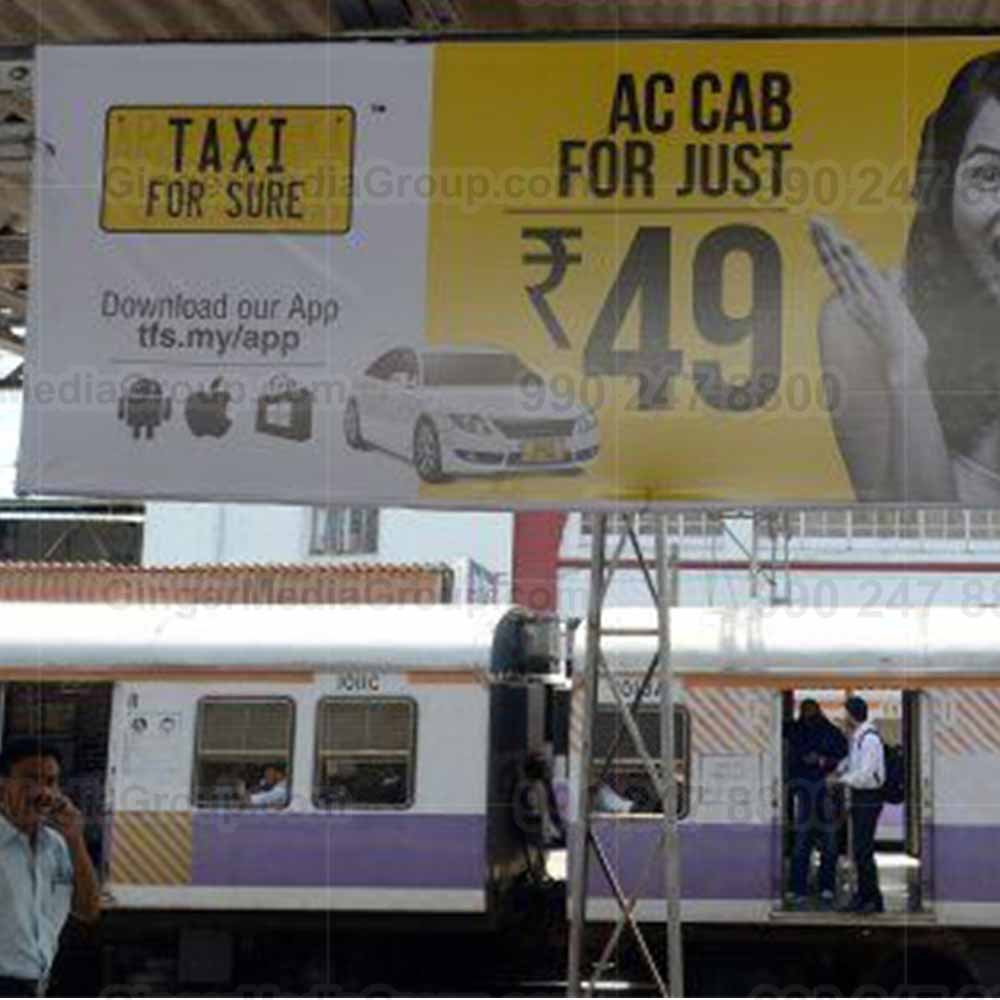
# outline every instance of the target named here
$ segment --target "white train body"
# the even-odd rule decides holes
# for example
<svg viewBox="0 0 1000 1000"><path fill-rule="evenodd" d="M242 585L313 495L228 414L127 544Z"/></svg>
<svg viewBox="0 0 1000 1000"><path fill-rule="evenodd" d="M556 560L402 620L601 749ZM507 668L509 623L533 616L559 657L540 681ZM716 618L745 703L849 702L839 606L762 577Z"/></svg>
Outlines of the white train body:
<svg viewBox="0 0 1000 1000"><path fill-rule="evenodd" d="M74 704L79 713L94 713L94 725L81 718L60 729L59 710L39 727L62 751L77 782L86 782L88 752L104 802L100 854L109 909L127 911L345 911L364 914L493 914L505 890L525 867L525 853L511 811L525 756L543 747L544 692L531 673L555 670L558 660L557 624L508 607L112 607L98 605L6 605L4 635L0 640L6 736L29 730L36 698L51 688L47 711ZM279 765L287 773L283 802L254 806L254 786L269 766ZM101 724L95 720L106 699L105 754L99 752Z"/></svg>
<svg viewBox="0 0 1000 1000"><path fill-rule="evenodd" d="M65 753L73 793L97 789L104 818L93 832L112 912L444 914L491 917L526 866L525 831L513 813L525 760L546 743L546 684L558 671L558 622L510 607L200 607L7 604L0 650L5 738L40 729ZM790 692L884 692L901 705L910 792L902 812L886 819L909 871L910 904L899 919L951 926L1000 927L1000 870L992 860L1000 819L1000 645L993 613L971 618L960 609L877 611L679 609L671 613L685 807L681 825L683 912L689 923L774 924L783 890L782 723ZM638 891L640 919L663 919L662 866L651 856L660 831L655 812L599 816L596 828L627 892ZM652 610L606 610L605 657L633 695L657 642ZM580 676L586 636L576 631L574 690L568 730L571 789L579 771ZM273 763L287 769L287 802L254 807L254 785ZM616 916L609 887L592 863L588 915L598 921ZM619 759L611 782L642 783L641 766Z"/></svg>
<svg viewBox="0 0 1000 1000"><path fill-rule="evenodd" d="M735 610L676 608L671 616L679 741L676 770L684 788L680 823L682 914L686 922L769 925L782 921L829 923L831 913L785 913L782 902L788 883L782 725L789 715L793 694L813 696L839 706L848 690L866 695L882 732L903 746L907 767L907 797L903 806L885 807L878 837L890 843L885 862L897 865L899 900L883 920L939 926L1000 928L1000 870L993 857L1000 830L1000 787L994 778L1000 765L1000 620L993 609L974 616L959 608L909 609L842 609L834 613L792 608ZM640 803L628 813L603 812L594 826L626 894L639 896L639 919L664 920L663 864L654 851L662 828L661 815L640 805L652 790L637 758L616 764L604 776L613 791ZM655 612L645 609L609 609L604 612L604 657L631 702L657 649ZM570 790L577 788L586 636L582 627L576 635L574 661L576 668L570 736ZM591 861L587 914L591 920L616 920L619 911L610 886L595 861ZM610 688L601 682L595 738L598 755L616 718ZM658 685L655 679L644 699L648 731L658 754Z"/></svg>

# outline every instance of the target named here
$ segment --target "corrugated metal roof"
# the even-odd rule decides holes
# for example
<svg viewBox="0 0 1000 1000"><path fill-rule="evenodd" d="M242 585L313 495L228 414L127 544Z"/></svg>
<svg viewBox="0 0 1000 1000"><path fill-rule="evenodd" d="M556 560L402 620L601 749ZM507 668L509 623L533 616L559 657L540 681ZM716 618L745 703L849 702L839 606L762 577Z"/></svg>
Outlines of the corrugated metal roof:
<svg viewBox="0 0 1000 1000"><path fill-rule="evenodd" d="M4 0L0 12L0 37L8 45L31 45L44 42L118 42L125 41L279 39L306 37L326 37L342 28L335 5L322 0Z"/></svg>
<svg viewBox="0 0 1000 1000"><path fill-rule="evenodd" d="M388 0L370 0L367 7L338 0L5 0L0 7L0 36L7 45L31 45L43 42L134 42L179 40L222 41L326 38L342 33L347 25L372 29L399 23L398 11L410 8L410 27L417 29L492 31L685 30L704 28L903 27L949 26L983 29L1000 24L1000 3L995 0L721 0L487 0L408 0L407 6ZM367 11L368 24L358 21L358 11ZM342 11L352 11L346 24ZM393 12L382 20L380 10Z"/></svg>
<svg viewBox="0 0 1000 1000"><path fill-rule="evenodd" d="M1000 25L1000 3L995 0L619 0L615 2L592 2L588 0L519 0L509 3L492 0L458 0L463 27L484 30L552 31L677 30L721 29L782 29L872 27L947 27L984 29Z"/></svg>
<svg viewBox="0 0 1000 1000"><path fill-rule="evenodd" d="M141 567L104 564L0 563L0 602L41 602L136 604L304 604L438 604L452 601L453 571L444 564L395 564L361 563L300 565L270 564L197 565L180 567Z"/></svg>

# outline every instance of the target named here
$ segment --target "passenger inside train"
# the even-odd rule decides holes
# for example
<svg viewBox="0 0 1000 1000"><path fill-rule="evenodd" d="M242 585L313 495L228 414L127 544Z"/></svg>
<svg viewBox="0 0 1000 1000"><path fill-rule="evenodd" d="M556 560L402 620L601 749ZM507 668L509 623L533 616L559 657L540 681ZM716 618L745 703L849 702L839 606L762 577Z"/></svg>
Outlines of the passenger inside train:
<svg viewBox="0 0 1000 1000"><path fill-rule="evenodd" d="M644 765L641 754L628 732L619 712L609 706L601 705L596 712L593 735L595 767L592 777L592 791L595 811L599 813L652 815L663 812L660 796ZM678 705L675 709L674 727L675 739L674 772L678 797L678 817L685 817L689 810L690 786L690 719L685 709ZM659 707L654 704L643 704L636 714L636 720L648 753L656 760L660 755Z"/></svg>
<svg viewBox="0 0 1000 1000"><path fill-rule="evenodd" d="M280 808L287 804L289 796L287 776L287 765L283 760L266 766L261 780L255 790L249 794L249 803L255 807L271 807Z"/></svg>
<svg viewBox="0 0 1000 1000"><path fill-rule="evenodd" d="M833 909L836 897L836 866L841 847L841 833L845 818L845 801L842 786L828 781L848 754L848 742L842 730L830 721L815 698L803 698L797 718L785 722L783 732L786 748L793 842L790 872L789 906L796 909L805 908L810 902L809 879L813 851L818 851L819 865L815 886L817 890L816 901L820 909Z"/></svg>

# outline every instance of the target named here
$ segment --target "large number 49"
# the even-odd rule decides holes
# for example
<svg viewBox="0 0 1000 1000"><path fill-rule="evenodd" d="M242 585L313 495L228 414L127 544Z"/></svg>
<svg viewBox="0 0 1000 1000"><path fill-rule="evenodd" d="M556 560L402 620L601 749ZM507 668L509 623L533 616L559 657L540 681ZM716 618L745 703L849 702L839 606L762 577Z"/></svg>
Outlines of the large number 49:
<svg viewBox="0 0 1000 1000"><path fill-rule="evenodd" d="M725 411L746 412L763 407L779 388L782 362L782 264L779 246L767 232L753 226L731 225L714 230L699 243L693 260L693 310L696 327L707 342L726 347L750 340L750 373L745 381L727 382L718 361L702 360L693 362L692 374L698 396L711 407ZM640 227L593 328L585 350L584 365L587 375L635 377L640 383L635 405L640 409L669 409L673 404L671 381L684 372L684 352L670 348L672 230L668 227ZM727 315L723 302L725 264L730 253L745 252L751 260L751 306L744 316ZM626 317L638 297L640 328L638 350L614 349Z"/></svg>

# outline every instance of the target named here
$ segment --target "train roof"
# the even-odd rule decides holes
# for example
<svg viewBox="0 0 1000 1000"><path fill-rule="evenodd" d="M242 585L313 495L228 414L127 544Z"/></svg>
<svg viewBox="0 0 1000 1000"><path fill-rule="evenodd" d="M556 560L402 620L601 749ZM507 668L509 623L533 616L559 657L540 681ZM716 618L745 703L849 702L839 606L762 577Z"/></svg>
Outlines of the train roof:
<svg viewBox="0 0 1000 1000"><path fill-rule="evenodd" d="M254 671L308 670L322 672L364 669L502 672L516 645L518 624L540 619L513 605L248 606L150 605L39 603L4 603L0 645L0 671L86 671L90 669L143 668Z"/></svg>
<svg viewBox="0 0 1000 1000"><path fill-rule="evenodd" d="M794 676L804 674L828 674L843 678L906 678L914 676L1000 675L1000 606L926 608L849 607L833 609L786 607L711 608L698 607L670 609L671 658L679 674L715 674L736 679L748 675ZM604 609L602 653L613 671L645 672L658 648L656 610L649 607ZM581 626L574 638L574 661L579 670L586 651L586 630Z"/></svg>

